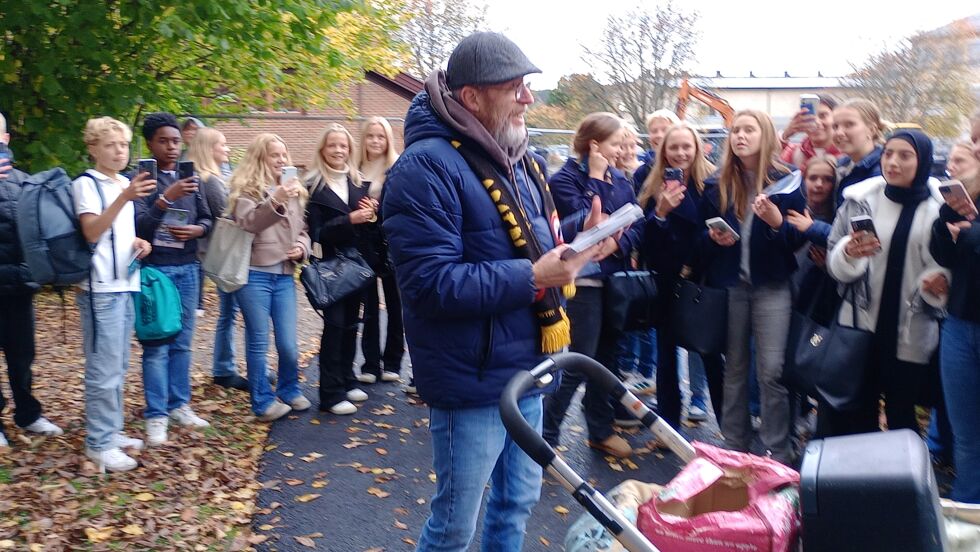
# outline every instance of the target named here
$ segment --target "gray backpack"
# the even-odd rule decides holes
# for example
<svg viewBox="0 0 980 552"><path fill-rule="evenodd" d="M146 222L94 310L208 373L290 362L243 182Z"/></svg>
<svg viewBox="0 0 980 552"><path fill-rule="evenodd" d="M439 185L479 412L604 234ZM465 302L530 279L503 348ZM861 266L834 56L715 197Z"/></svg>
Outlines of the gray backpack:
<svg viewBox="0 0 980 552"><path fill-rule="evenodd" d="M35 174L23 182L17 213L18 232L25 260L36 283L64 286L81 282L89 278L93 247L87 243L81 230L80 222L74 211L71 180L62 168L56 168Z"/></svg>

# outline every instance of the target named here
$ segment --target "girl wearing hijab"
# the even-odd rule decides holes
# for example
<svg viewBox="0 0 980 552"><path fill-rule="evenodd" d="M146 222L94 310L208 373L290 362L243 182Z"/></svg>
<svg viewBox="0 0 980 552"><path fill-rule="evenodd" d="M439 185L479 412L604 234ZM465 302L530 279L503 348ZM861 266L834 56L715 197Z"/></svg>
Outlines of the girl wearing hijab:
<svg viewBox="0 0 980 552"><path fill-rule="evenodd" d="M853 411L836 411L823 404L819 405L817 435L821 437L877 431L879 424L879 396L884 393L888 429L917 429L914 405L930 359L939 342L939 318L946 301L950 272L940 266L929 251L929 242L933 224L939 213L941 198L936 188L938 181L929 177L933 150L931 140L919 130L900 130L887 139L881 158L882 175L848 187L844 192L844 203L838 211L829 240L828 271L840 283L853 286L854 294L844 293L844 301L838 316L840 325L852 325L852 299L857 303L857 327L874 332L872 351L866 362L864 405ZM873 221L877 235L851 231L851 218L867 214Z"/></svg>

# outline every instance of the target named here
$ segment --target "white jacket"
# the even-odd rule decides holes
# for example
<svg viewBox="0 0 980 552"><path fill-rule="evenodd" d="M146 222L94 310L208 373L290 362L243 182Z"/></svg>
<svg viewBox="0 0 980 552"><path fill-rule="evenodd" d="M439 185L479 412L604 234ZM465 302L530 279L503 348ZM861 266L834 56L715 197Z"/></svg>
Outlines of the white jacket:
<svg viewBox="0 0 980 552"><path fill-rule="evenodd" d="M886 198L884 192L886 184L883 177L874 177L846 188L843 194L845 202L838 210L828 242L828 272L841 284L855 283L854 289L858 310L858 328L874 331L877 321L890 244L902 209L901 205ZM937 264L928 250L933 222L937 219L942 200L938 190L939 181L930 177L929 182L932 197L920 203L914 216L908 238L901 290L902 303L900 308L897 356L899 360L915 363L928 363L939 342L939 320L942 316L947 297L928 294L922 288L923 280L940 272L951 282L951 272ZM883 250L871 257L849 258L844 251L851 238L851 218L863 214L872 218ZM840 325L852 326L853 313L848 292L839 314Z"/></svg>

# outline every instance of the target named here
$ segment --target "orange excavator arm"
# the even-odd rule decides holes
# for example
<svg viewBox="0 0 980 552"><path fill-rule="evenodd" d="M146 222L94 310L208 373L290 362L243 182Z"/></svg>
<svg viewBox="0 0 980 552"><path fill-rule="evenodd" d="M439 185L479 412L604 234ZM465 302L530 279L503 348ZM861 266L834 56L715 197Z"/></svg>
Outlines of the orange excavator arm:
<svg viewBox="0 0 980 552"><path fill-rule="evenodd" d="M690 84L687 78L684 78L681 84L675 111L677 115L681 120L685 119L688 103L692 97L719 112L723 119L726 127L730 127L733 121L734 115L734 110L728 102L719 96L695 85Z"/></svg>

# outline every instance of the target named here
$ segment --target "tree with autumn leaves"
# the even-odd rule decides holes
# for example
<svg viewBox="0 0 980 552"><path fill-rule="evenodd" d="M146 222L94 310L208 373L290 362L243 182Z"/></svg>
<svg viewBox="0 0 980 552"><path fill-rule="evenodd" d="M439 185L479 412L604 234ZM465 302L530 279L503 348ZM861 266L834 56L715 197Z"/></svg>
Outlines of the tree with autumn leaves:
<svg viewBox="0 0 980 552"><path fill-rule="evenodd" d="M405 12L401 0L357 2L345 0L278 0L272 3L241 0L60 0L56 2L25 2L21 0L0 0L0 96L21 164L36 171L57 164L76 170L84 165L84 149L80 144L81 129L88 118L108 114L135 125L143 112L161 110L182 113L246 112L251 109L271 109L288 104L315 107L324 105L331 93L362 78L366 69L391 73L407 58L407 48L392 38Z"/></svg>

